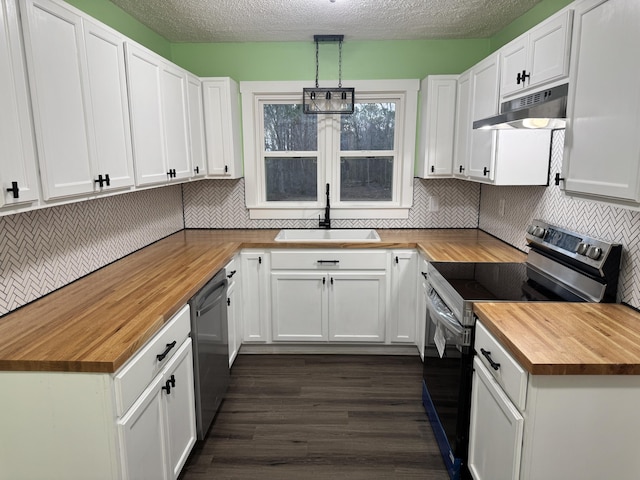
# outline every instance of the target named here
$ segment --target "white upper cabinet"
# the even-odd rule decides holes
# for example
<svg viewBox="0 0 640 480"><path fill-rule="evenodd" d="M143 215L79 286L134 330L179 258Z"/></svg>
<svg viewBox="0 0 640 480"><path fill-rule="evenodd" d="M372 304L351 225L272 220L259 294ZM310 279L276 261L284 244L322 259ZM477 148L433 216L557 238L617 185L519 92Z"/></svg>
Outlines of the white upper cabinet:
<svg viewBox="0 0 640 480"><path fill-rule="evenodd" d="M419 134L419 154L417 166L417 176L423 178L449 177L452 175L454 142L455 115L456 103L457 75L432 75L422 80L421 85L422 104L421 121L421 126Z"/></svg>
<svg viewBox="0 0 640 480"><path fill-rule="evenodd" d="M468 70L459 76L457 90L455 121L454 150L454 165L453 172L455 177L466 178L466 171L469 158L469 139L472 131L471 127L472 123L471 114L471 72Z"/></svg>
<svg viewBox="0 0 640 480"><path fill-rule="evenodd" d="M203 109L202 86L199 78L191 74L187 74L187 95L189 119L189 127L190 139L189 143L191 156L192 177L202 177L206 175L206 148L204 128L204 114Z"/></svg>
<svg viewBox="0 0 640 480"><path fill-rule="evenodd" d="M563 10L530 30L500 49L501 72L500 93L502 97L521 92L554 81L566 78L569 72L569 59L571 40L572 10Z"/></svg>
<svg viewBox="0 0 640 480"><path fill-rule="evenodd" d="M123 94L124 65L122 51L124 38L84 19L73 10L49 0L21 0L22 15L39 159L44 200L96 192L106 189L131 185L129 130L126 98Z"/></svg>
<svg viewBox="0 0 640 480"><path fill-rule="evenodd" d="M640 207L640 95L640 89L636 86L625 88L629 81L640 77L640 57L636 49L640 42L640 1L586 0L575 4L574 21L564 157L562 171L566 193L613 203L634 208Z"/></svg>
<svg viewBox="0 0 640 480"><path fill-rule="evenodd" d="M134 160L137 185L148 185L189 178L191 173L189 120L187 98L187 80L185 72L156 54L140 46L127 42L126 50L128 70L127 69L132 125Z"/></svg>
<svg viewBox="0 0 640 480"><path fill-rule="evenodd" d="M205 133L207 149L207 161L208 177L219 178L241 178L243 174L242 165L242 153L240 111L238 85L233 79L226 77L203 78L202 84L203 88L204 113L205 121Z"/></svg>
<svg viewBox="0 0 640 480"><path fill-rule="evenodd" d="M0 186L2 190L0 197L0 207L22 204L37 201L39 197L37 178L35 148L23 55L23 49L17 7L17 0L2 0L0 4Z"/></svg>

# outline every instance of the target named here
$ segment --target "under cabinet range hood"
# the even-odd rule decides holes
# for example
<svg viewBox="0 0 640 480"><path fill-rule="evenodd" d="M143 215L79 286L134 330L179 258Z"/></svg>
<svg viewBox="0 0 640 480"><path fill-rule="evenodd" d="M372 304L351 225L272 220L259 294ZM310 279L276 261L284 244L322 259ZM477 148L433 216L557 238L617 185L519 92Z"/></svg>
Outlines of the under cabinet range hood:
<svg viewBox="0 0 640 480"><path fill-rule="evenodd" d="M563 84L558 86L527 95L502 103L499 115L479 120L473 122L473 129L564 129L566 122L566 113L568 84Z"/></svg>

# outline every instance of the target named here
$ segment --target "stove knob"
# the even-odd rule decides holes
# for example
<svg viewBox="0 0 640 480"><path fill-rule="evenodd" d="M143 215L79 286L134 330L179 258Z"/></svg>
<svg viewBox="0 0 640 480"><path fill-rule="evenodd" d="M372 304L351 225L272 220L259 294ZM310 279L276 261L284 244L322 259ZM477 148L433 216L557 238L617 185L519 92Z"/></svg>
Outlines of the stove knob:
<svg viewBox="0 0 640 480"><path fill-rule="evenodd" d="M532 233L532 235L539 238L543 238L545 233L546 233L545 229L541 227L535 227Z"/></svg>
<svg viewBox="0 0 640 480"><path fill-rule="evenodd" d="M600 247L590 246L589 247L586 253L586 256L591 259L595 260L599 259L602 254L602 250Z"/></svg>
<svg viewBox="0 0 640 480"><path fill-rule="evenodd" d="M587 249L588 251L589 246L587 243L581 242L580 242L577 247L576 252L577 253L581 255L586 255Z"/></svg>

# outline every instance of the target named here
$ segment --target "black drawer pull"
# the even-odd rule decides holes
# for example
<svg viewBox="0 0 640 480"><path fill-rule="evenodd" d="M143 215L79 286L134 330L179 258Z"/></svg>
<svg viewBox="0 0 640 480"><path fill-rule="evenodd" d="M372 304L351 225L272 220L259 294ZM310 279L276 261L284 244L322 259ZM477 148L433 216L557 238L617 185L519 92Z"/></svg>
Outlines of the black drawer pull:
<svg viewBox="0 0 640 480"><path fill-rule="evenodd" d="M176 341L173 341L173 342L166 344L166 348L163 353L156 356L157 360L159 361L163 361L171 350L176 346Z"/></svg>
<svg viewBox="0 0 640 480"><path fill-rule="evenodd" d="M227 276L228 279L229 277L229 279L233 277L237 272L236 270L232 270Z"/></svg>
<svg viewBox="0 0 640 480"><path fill-rule="evenodd" d="M490 365L493 369L497 371L500 367L500 363L495 362L491 357L491 352L481 348L481 353L488 361Z"/></svg>
<svg viewBox="0 0 640 480"><path fill-rule="evenodd" d="M12 186L11 188L7 188L7 192L11 192L14 199L20 198L19 197L19 191L18 182L14 181L11 182Z"/></svg>
<svg viewBox="0 0 640 480"><path fill-rule="evenodd" d="M162 390L166 390L168 396L171 392L171 388L175 388L175 384L176 384L174 375L171 375L170 379L166 380L165 385L166 386L161 387Z"/></svg>
<svg viewBox="0 0 640 480"><path fill-rule="evenodd" d="M325 264L326 263L335 265L339 263L339 260L317 260L317 263L321 264Z"/></svg>
<svg viewBox="0 0 640 480"><path fill-rule="evenodd" d="M428 277L426 272L421 272L421 273L424 278L425 279L429 278Z"/></svg>

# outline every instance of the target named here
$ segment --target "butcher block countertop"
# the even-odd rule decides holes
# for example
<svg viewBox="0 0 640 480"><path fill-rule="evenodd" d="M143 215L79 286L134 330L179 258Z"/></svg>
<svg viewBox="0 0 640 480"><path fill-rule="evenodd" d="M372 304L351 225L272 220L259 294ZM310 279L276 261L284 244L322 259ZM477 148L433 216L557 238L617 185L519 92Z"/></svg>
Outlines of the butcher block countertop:
<svg viewBox="0 0 640 480"><path fill-rule="evenodd" d="M273 241L279 230L184 230L159 241L78 280L44 297L0 318L0 371L42 371L115 372L148 340L221 268L242 248L417 248L431 261L518 262L526 260L524 253L476 229L433 230L377 230L382 241L378 243L286 243ZM619 312L623 318L636 318L630 309L617 306L594 306L594 311L601 307L601 319L609 318L608 312ZM634 367L627 366L628 373L640 373L640 352L635 350ZM568 317L560 309L573 307L558 307L553 317ZM640 346L640 339L634 338L629 342ZM604 356L601 363L606 363L610 357ZM568 368L560 365L559 370Z"/></svg>
<svg viewBox="0 0 640 480"><path fill-rule="evenodd" d="M474 312L486 327L530 374L541 375L640 375L640 313L628 307L619 304L530 302L526 303L478 303L474 305Z"/></svg>

